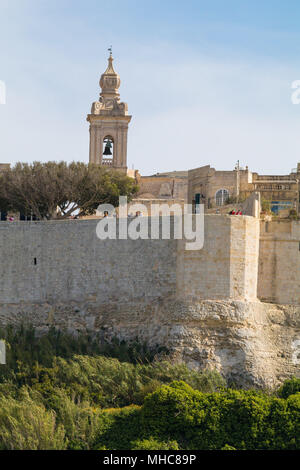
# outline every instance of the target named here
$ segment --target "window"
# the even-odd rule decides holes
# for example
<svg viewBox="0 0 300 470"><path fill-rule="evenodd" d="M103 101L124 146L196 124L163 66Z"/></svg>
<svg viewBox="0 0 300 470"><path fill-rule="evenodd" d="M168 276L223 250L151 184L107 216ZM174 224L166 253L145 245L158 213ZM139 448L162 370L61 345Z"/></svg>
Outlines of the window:
<svg viewBox="0 0 300 470"><path fill-rule="evenodd" d="M217 206L221 206L225 204L228 201L229 197L229 191L225 189L222 189L218 190L215 197L216 199L216 204Z"/></svg>
<svg viewBox="0 0 300 470"><path fill-rule="evenodd" d="M194 203L195 201L194 209L194 213L199 213L199 205L201 202L201 195L200 193L196 193L195 196L195 198Z"/></svg>

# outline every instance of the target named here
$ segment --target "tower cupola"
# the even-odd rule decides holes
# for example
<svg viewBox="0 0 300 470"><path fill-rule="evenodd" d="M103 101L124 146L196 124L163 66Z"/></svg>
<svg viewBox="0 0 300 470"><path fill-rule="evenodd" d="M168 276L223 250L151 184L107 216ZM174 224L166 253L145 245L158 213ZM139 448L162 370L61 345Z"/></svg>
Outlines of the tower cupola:
<svg viewBox="0 0 300 470"><path fill-rule="evenodd" d="M108 66L104 73L101 76L99 84L101 88L100 99L104 101L108 99L114 99L118 100L120 96L118 90L120 86L120 77L115 71L113 67L113 59L111 51L108 60Z"/></svg>

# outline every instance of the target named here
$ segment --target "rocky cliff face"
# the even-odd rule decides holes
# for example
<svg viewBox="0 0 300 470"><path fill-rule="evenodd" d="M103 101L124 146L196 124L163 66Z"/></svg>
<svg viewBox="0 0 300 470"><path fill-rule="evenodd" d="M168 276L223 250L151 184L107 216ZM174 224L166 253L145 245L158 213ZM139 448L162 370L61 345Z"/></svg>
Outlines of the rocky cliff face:
<svg viewBox="0 0 300 470"><path fill-rule="evenodd" d="M292 306L284 306L254 302L205 301L186 303L171 301L141 314L133 315L128 313L122 318L115 319L110 330L111 334L127 339L138 337L152 345L157 344L166 346L177 361L183 361L193 368L207 368L219 370L229 382L233 380L242 386L274 387L291 375L300 375L300 307Z"/></svg>
<svg viewBox="0 0 300 470"><path fill-rule="evenodd" d="M139 310L125 303L123 306L110 304L96 307L91 303L46 304L26 305L6 305L0 312L0 323L27 321L33 324L42 332L54 325L59 328L65 328L73 332L83 330L101 331L105 338L117 337L127 340L137 339L147 342L150 346L161 345L169 349L174 360L186 362L190 367L218 369L229 382L233 380L242 386L274 387L291 375L300 376L300 306L277 305L258 302L226 301L194 301L186 302L170 299L142 306Z"/></svg>

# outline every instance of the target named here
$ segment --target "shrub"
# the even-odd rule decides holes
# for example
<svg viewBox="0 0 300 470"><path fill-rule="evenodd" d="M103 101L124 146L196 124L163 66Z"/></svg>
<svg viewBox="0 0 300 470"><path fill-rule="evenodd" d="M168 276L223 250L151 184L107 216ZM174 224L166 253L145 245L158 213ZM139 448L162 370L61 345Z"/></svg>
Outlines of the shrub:
<svg viewBox="0 0 300 470"><path fill-rule="evenodd" d="M295 449L300 449L300 393L298 393L289 396L287 400L287 408L289 415L289 427L290 435L289 433L290 440L288 448Z"/></svg>
<svg viewBox="0 0 300 470"><path fill-rule="evenodd" d="M193 445L192 441L195 439L195 425L201 435L201 429L208 431L203 425L206 417L205 412L198 406L201 401L204 408L208 405L207 395L193 389L188 385L183 382L174 382L169 386L165 385L151 395L146 397L144 405L142 409L142 423L143 425L142 432L151 436L165 440L176 439L181 447L185 448L189 445ZM214 425L212 416L211 427Z"/></svg>
<svg viewBox="0 0 300 470"><path fill-rule="evenodd" d="M158 441L152 438L148 438L150 439L139 440L132 442L131 447L132 450L179 450L178 443L175 441L170 441L166 442Z"/></svg>
<svg viewBox="0 0 300 470"><path fill-rule="evenodd" d="M133 448L137 450L220 449L226 450L255 449L300 449L300 379L293 378L285 382L275 395L260 392L226 389L224 379L216 372L190 370L185 364L172 364L166 361L143 362L136 360L130 363L96 354L98 345L91 346L83 336L78 342L53 330L42 339L37 337L34 330L20 328L17 332L7 329L5 333L13 346L8 352L9 367L0 371L0 449L98 449L125 450ZM121 349L126 356L126 348L124 344ZM56 357L57 352L64 357ZM74 354L78 348L80 354Z"/></svg>
<svg viewBox="0 0 300 470"><path fill-rule="evenodd" d="M108 412L103 411L99 417L100 418L99 425L99 430L92 449L99 450L104 446L111 450L127 450L131 448L131 442L137 440L137 438L141 436L141 411L139 406L130 406L117 410Z"/></svg>
<svg viewBox="0 0 300 470"><path fill-rule="evenodd" d="M261 206L262 212L271 214L271 201L267 200L263 198L262 198L261 202Z"/></svg>
<svg viewBox="0 0 300 470"><path fill-rule="evenodd" d="M278 396L281 398L287 398L291 395L296 394L294 393L300 392L300 378L298 378L294 377L290 379L285 381L283 385L279 388L278 392Z"/></svg>
<svg viewBox="0 0 300 470"><path fill-rule="evenodd" d="M170 385L165 385L155 392L147 397L141 411L142 421L142 428L141 433L145 436L151 436L159 441L167 441L174 438L182 449L222 449L225 445L239 449L298 449L300 444L300 394L291 395L287 400L278 399L255 391L227 390L220 393L206 394L194 390L183 382L175 382Z"/></svg>
<svg viewBox="0 0 300 470"><path fill-rule="evenodd" d="M79 333L76 336L51 327L45 335L38 335L36 329L31 326L20 325L16 326L10 325L4 328L0 328L0 339L4 339L7 345L6 365L2 365L0 372L0 378L14 377L14 374L18 372L20 362L27 364L29 369L37 362L42 366L47 368L52 367L53 361L56 356L64 358L71 358L75 355L101 356L118 358L122 362L129 362L134 364L149 363L153 361L156 356L162 353L167 354L167 349L156 346L150 349L145 343L140 343L136 340L128 343L119 340L115 338L108 342L101 336L101 332L97 334Z"/></svg>
<svg viewBox="0 0 300 470"><path fill-rule="evenodd" d="M99 417L102 409L90 406L89 402L76 403L69 397L64 389L54 388L49 396L44 401L48 409L55 410L57 422L63 424L68 442L68 449L78 449L87 450L91 448L99 430Z"/></svg>
<svg viewBox="0 0 300 470"><path fill-rule="evenodd" d="M26 385L41 393L46 400L56 396L54 389L61 388L76 403L87 401L97 406L106 407L116 406L120 407L132 404L142 404L147 394L151 393L165 383L170 383L176 379L183 380L197 389L207 392L219 391L225 385L225 381L218 373L211 371L200 372L189 370L187 366L183 364L172 365L166 361L147 364L137 364L123 363L116 359L97 356L76 355L71 359L57 358L53 359L52 367L45 367L36 362L32 365L19 362L14 374L9 377L10 381L18 387Z"/></svg>
<svg viewBox="0 0 300 470"><path fill-rule="evenodd" d="M298 218L298 214L296 209L291 209L289 212L289 218L293 220L297 220Z"/></svg>
<svg viewBox="0 0 300 470"><path fill-rule="evenodd" d="M64 426L56 424L55 413L52 411L46 411L42 405L35 403L26 393L20 402L12 398L0 397L0 450L51 450L55 449L60 450L66 448L67 443L65 439L65 435Z"/></svg>

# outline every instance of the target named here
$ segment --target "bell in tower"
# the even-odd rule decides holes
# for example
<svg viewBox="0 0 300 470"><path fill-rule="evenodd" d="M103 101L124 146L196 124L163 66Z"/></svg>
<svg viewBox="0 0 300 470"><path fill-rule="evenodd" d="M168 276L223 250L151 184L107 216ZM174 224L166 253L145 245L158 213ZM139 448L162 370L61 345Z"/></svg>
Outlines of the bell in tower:
<svg viewBox="0 0 300 470"><path fill-rule="evenodd" d="M104 152L103 150L103 155L108 156L112 156L111 147L112 149L112 143L111 139L107 138L104 141L105 145Z"/></svg>

